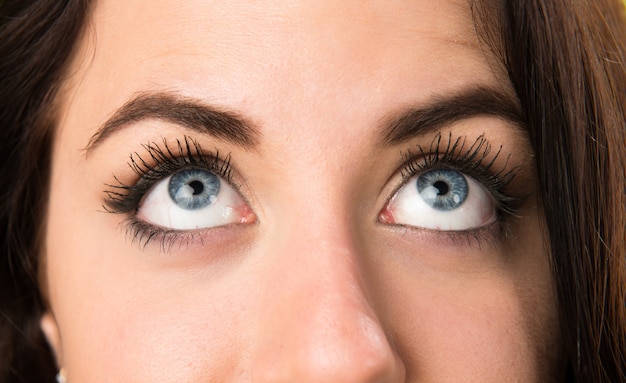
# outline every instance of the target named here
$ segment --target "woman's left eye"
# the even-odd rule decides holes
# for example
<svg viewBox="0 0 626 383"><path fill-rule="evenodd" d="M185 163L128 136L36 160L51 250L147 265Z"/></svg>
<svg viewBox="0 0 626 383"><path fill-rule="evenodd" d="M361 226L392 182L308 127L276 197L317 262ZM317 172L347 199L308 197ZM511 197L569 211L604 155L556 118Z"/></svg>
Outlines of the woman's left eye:
<svg viewBox="0 0 626 383"><path fill-rule="evenodd" d="M441 231L460 231L469 230L485 226L496 221L497 216L495 203L489 192L476 180L453 169L442 168L426 171L411 178L401 187L380 214L379 218L382 223L403 225Z"/></svg>
<svg viewBox="0 0 626 383"><path fill-rule="evenodd" d="M190 230L217 227L233 223L252 223L256 217L237 191L223 179L212 172L199 168L190 168L181 170L157 182L144 196L138 207L137 218L148 223L161 227L177 230Z"/></svg>

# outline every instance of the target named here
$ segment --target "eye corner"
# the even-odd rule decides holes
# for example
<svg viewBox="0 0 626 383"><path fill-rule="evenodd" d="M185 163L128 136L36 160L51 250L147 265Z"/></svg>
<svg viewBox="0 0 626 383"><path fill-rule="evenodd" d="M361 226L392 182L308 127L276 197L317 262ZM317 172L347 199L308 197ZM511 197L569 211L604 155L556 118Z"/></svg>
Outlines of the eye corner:
<svg viewBox="0 0 626 383"><path fill-rule="evenodd" d="M391 197L386 203L384 207L379 212L377 218L377 222L384 225L392 225L396 224L395 218L393 213L390 208L390 204L392 203L393 197Z"/></svg>

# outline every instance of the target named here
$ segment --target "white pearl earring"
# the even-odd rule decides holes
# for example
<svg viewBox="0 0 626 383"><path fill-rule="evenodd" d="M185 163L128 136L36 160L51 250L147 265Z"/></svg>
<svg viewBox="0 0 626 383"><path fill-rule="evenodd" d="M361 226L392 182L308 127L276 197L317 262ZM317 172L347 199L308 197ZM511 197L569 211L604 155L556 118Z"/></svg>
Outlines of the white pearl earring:
<svg viewBox="0 0 626 383"><path fill-rule="evenodd" d="M56 379L57 383L67 383L66 376L66 372L64 368L61 368L58 372L56 376Z"/></svg>

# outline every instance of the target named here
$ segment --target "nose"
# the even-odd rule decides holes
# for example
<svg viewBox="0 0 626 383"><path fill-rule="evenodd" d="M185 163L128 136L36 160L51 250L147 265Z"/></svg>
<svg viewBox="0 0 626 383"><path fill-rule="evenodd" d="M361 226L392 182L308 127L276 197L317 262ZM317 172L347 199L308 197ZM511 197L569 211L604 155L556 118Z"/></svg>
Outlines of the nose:
<svg viewBox="0 0 626 383"><path fill-rule="evenodd" d="M378 382L404 382L405 368L386 335L380 320L368 299L367 292L367 283L355 244L347 230L340 229L341 225L326 225L326 229L311 230L311 226L293 226L272 251L273 265L268 268L262 294L263 313L258 330L258 339L252 360L252 382L330 382L345 383Z"/></svg>

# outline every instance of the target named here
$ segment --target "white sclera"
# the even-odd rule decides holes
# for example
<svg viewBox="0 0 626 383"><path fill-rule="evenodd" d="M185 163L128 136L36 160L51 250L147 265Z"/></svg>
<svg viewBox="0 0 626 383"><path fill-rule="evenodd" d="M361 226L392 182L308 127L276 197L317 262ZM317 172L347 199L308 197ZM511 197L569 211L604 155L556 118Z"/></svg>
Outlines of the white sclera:
<svg viewBox="0 0 626 383"><path fill-rule="evenodd" d="M458 208L446 211L438 210L429 205L419 193L416 186L417 175L407 182L394 196L388 207L393 216L393 223L429 229L444 231L462 231L485 226L495 221L496 217L495 205L492 197L479 182L468 176L464 176L469 190L466 199ZM428 193L431 188L423 190Z"/></svg>
<svg viewBox="0 0 626 383"><path fill-rule="evenodd" d="M172 175L156 183L146 194L139 207L137 217L142 220L154 225L175 230L190 230L217 227L241 221L242 217L238 213L245 204L239 194L226 182L220 178L221 183L219 192L216 197L212 198L212 203L202 209L190 210L179 207L171 198L168 189L169 183Z"/></svg>

